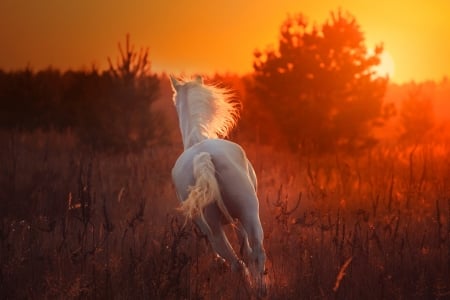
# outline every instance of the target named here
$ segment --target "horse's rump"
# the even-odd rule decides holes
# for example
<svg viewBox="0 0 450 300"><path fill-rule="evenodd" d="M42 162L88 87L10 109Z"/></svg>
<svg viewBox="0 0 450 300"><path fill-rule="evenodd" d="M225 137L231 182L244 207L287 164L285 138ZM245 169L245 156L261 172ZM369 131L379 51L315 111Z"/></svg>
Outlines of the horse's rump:
<svg viewBox="0 0 450 300"><path fill-rule="evenodd" d="M196 183L188 188L188 197L181 203L180 210L189 218L194 218L198 216L200 217L207 223L204 217L203 209L210 204L215 202L225 217L229 222L233 222L233 220L224 204L216 177L216 170L210 154L206 152L201 152L193 157L193 175Z"/></svg>

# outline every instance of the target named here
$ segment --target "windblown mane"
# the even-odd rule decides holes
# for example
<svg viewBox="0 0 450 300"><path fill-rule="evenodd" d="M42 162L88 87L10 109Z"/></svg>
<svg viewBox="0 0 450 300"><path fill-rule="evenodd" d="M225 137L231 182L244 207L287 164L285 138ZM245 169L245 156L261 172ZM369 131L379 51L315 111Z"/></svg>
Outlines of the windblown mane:
<svg viewBox="0 0 450 300"><path fill-rule="evenodd" d="M226 137L236 124L239 118L239 103L234 100L234 95L229 89L216 87L218 86L201 84L196 82L189 82L188 84L187 96L189 115L191 122L201 134L209 138Z"/></svg>

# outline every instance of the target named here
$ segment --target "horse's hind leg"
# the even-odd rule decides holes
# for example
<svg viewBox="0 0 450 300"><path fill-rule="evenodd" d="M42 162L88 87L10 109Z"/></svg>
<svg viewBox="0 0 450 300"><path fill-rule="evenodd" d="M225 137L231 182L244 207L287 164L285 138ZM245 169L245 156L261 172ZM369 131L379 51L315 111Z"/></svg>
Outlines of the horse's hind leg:
<svg viewBox="0 0 450 300"><path fill-rule="evenodd" d="M245 229L239 221L238 227L236 229L236 233L238 240L240 249L239 251L240 255L246 259L248 259L252 251L249 245L248 237L247 233Z"/></svg>
<svg viewBox="0 0 450 300"><path fill-rule="evenodd" d="M224 232L220 224L213 225L208 226L201 218L196 218L195 222L202 232L207 235L213 250L230 264L233 271L237 271L243 268L242 262L239 259L235 253Z"/></svg>
<svg viewBox="0 0 450 300"><path fill-rule="evenodd" d="M248 240L251 250L251 252L248 263L250 269L255 283L256 290L258 294L258 297L264 297L267 293L267 279L265 276L265 268L266 256L265 251L263 245L263 231L260 220L258 215L254 215L249 217L248 217L243 220L243 226L247 232Z"/></svg>
<svg viewBox="0 0 450 300"><path fill-rule="evenodd" d="M260 220L257 214L253 216L245 219L246 220L242 220L243 226L247 234L248 241L251 251L251 255L250 259L253 260L252 263L255 263L260 272L264 271L266 256L265 251L263 245L263 231Z"/></svg>

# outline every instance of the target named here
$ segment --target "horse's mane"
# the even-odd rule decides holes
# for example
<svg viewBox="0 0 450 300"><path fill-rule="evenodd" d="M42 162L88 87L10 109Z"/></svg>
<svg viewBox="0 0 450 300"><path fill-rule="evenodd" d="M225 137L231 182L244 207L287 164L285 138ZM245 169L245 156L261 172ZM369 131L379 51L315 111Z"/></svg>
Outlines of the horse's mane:
<svg viewBox="0 0 450 300"><path fill-rule="evenodd" d="M233 92L229 89L210 84L204 84L194 80L186 83L187 91L188 111L191 122L201 134L209 138L226 137L236 124L239 116L240 103L235 100Z"/></svg>

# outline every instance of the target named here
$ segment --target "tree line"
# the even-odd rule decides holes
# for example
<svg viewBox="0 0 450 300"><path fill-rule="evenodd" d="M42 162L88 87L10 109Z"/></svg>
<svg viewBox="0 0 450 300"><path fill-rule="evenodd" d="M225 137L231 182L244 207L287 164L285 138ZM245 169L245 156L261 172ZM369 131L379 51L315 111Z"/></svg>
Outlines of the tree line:
<svg viewBox="0 0 450 300"><path fill-rule="evenodd" d="M50 68L36 72L28 68L24 70L8 72L0 71L0 128L8 130L23 130L30 131L38 128L60 130L72 129L83 144L99 150L112 151L138 151L145 147L146 143L156 136L158 117L151 115L151 104L157 99L159 92L159 78L149 70L148 49L142 49L139 53L131 46L127 35L125 49L119 44L120 56L115 64L109 59L110 67L108 71L100 72L94 68L88 71L67 71L63 73L58 70Z"/></svg>
<svg viewBox="0 0 450 300"><path fill-rule="evenodd" d="M379 62L383 49L382 45L376 46L372 51L366 46L363 32L352 15L339 10L331 13L328 19L321 25L312 25L302 14L290 16L281 24L278 46L255 51L253 61L253 74L239 78L244 87L242 100L245 108L239 130L248 138L264 141L283 140L291 150L321 152L342 151L353 152L376 145L377 139L373 133L374 129L381 126L396 113L395 106L383 102L388 82L388 77L379 77L374 71ZM150 70L150 61L147 49L134 50L127 35L125 45L119 44L119 55L115 63L108 57L109 70L100 73L97 69L61 72L52 68L36 72L30 69L8 72L0 71L0 129L33 130L37 128L63 130L70 128L76 133L82 143L96 149L111 151L140 151L164 129L162 116L151 112L151 106L160 94L160 78ZM426 132L431 125L432 112L426 107L428 114L424 120L415 119L420 95L413 95L402 116L409 131Z"/></svg>

